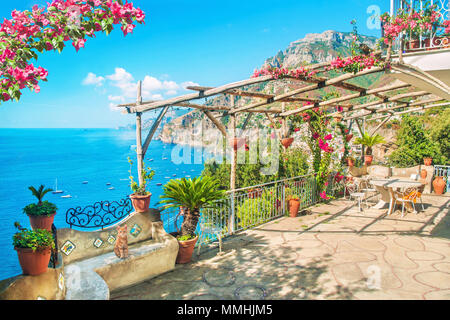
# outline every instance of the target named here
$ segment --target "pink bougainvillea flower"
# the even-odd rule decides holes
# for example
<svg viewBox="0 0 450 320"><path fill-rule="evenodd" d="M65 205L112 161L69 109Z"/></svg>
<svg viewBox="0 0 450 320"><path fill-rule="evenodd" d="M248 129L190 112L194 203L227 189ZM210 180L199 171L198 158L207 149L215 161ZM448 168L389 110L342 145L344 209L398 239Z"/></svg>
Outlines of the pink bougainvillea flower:
<svg viewBox="0 0 450 320"><path fill-rule="evenodd" d="M320 197L325 200L329 200L330 199L327 195L325 191L321 193L320 192Z"/></svg>
<svg viewBox="0 0 450 320"><path fill-rule="evenodd" d="M312 137L317 140L320 136L319 134L315 132L316 133L313 133Z"/></svg>
<svg viewBox="0 0 450 320"><path fill-rule="evenodd" d="M329 134L325 136L324 139L325 140L331 140L333 138L331 134Z"/></svg>

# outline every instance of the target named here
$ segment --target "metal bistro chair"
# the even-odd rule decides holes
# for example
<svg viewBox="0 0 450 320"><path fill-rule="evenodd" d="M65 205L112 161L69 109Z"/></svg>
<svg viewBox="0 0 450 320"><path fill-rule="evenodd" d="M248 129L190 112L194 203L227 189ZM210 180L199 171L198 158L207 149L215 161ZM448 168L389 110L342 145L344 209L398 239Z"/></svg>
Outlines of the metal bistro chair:
<svg viewBox="0 0 450 320"><path fill-rule="evenodd" d="M222 255L223 254L222 249L222 228L211 222L201 222L199 223L200 227L200 232L198 245L197 252L197 256L201 255L200 254L201 246L207 242L206 240L206 236L208 235L215 234L219 242L219 251L218 255Z"/></svg>
<svg viewBox="0 0 450 320"><path fill-rule="evenodd" d="M414 213L418 214L418 213L415 206L415 204L419 198L422 207L422 211L424 211L424 207L421 195L422 195L423 191L424 191L425 185L421 186L417 188L413 187L408 188L403 192L396 191L394 192L395 198L395 204L401 203L402 205L402 218L404 217L405 205L407 203L411 203Z"/></svg>
<svg viewBox="0 0 450 320"><path fill-rule="evenodd" d="M378 200L379 196L379 194L377 190L372 186L369 179L365 179L360 182L360 191L366 193L369 198L369 194L371 197L375 197L375 200Z"/></svg>
<svg viewBox="0 0 450 320"><path fill-rule="evenodd" d="M346 187L347 191L349 192L350 200L354 199L356 203L357 201L358 203L358 209L361 213L362 209L362 203L364 202L367 208L368 206L367 204L366 193L361 190L358 189L360 189L358 184L356 183L352 183L354 184L348 184Z"/></svg>

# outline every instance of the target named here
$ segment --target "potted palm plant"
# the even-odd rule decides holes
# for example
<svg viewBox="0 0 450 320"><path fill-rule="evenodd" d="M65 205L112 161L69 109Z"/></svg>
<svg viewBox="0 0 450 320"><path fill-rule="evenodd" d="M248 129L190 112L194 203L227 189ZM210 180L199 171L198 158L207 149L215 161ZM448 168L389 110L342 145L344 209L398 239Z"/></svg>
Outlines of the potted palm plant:
<svg viewBox="0 0 450 320"><path fill-rule="evenodd" d="M29 187L29 189L32 193L38 200L37 204L33 203L26 206L23 210L24 213L28 215L32 229L34 230L39 229L43 229L51 231L57 209L56 205L47 201L43 201L43 197L48 193L54 191L49 188L46 189L44 185L42 185L37 189L32 186Z"/></svg>
<svg viewBox="0 0 450 320"><path fill-rule="evenodd" d="M128 156L128 161L130 164L129 177L131 190L134 192L130 196L134 208L136 212L143 213L147 212L149 209L151 196L152 194L148 191L146 189L147 182L153 179L155 172L149 167L145 168L145 163L142 172L144 183L143 185L139 185L134 179L132 175L132 168L133 162Z"/></svg>
<svg viewBox="0 0 450 320"><path fill-rule="evenodd" d="M373 160L373 148L375 145L384 143L385 141L384 137L378 134L372 135L366 134L368 133L363 133L363 136L356 139L354 143L360 144L366 147L365 164L369 166L370 166Z"/></svg>
<svg viewBox="0 0 450 320"><path fill-rule="evenodd" d="M215 202L225 197L225 191L221 190L218 182L210 177L202 176L191 179L184 178L171 180L163 187L163 194L160 196L161 200L159 203L165 205L165 209L170 208L180 208L180 213L183 214L183 220L180 231L176 236L179 243L179 250L176 262L181 264L190 262L193 251L198 238L196 231L200 215L201 208L211 208L215 207Z"/></svg>
<svg viewBox="0 0 450 320"><path fill-rule="evenodd" d="M30 275L35 276L46 272L50 261L51 253L55 246L53 235L50 231L41 229L31 230L24 228L23 229L17 221L14 226L19 230L13 237L13 243L14 247L17 252L19 261L24 275Z"/></svg>

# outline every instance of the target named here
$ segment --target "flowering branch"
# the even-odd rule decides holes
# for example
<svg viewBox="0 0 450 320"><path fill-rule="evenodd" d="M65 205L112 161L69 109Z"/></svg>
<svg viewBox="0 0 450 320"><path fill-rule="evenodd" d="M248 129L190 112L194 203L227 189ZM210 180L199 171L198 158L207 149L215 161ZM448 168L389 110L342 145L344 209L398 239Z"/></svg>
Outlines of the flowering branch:
<svg viewBox="0 0 450 320"><path fill-rule="evenodd" d="M47 81L48 71L41 67L36 67L29 61L33 58L37 60L38 54L47 51L56 51L61 52L65 46L65 42L70 40L77 51L85 45L87 37L95 38L95 33L101 31L108 34L114 29L114 25L120 24L125 37L128 33L132 33L135 26L134 22L145 23L145 13L140 9L134 7L132 3L125 3L121 0L93 0L89 1L73 0L54 0L45 7L41 8L36 5L30 10L21 11L13 10L11 20L5 19L0 28L0 101L7 101L11 99L19 100L21 96L21 90L26 87L36 92L40 92L39 81Z"/></svg>

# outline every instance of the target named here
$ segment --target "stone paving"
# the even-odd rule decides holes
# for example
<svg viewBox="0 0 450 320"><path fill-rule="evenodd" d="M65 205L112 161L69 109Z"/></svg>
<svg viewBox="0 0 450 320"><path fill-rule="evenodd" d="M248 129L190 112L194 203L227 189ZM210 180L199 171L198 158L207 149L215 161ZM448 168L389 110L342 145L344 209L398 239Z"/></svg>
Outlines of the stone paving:
<svg viewBox="0 0 450 320"><path fill-rule="evenodd" d="M223 254L219 256L217 246L208 246L198 258L195 253L191 264L177 266L175 270L130 288L111 293L111 299L143 299L148 300L169 299L173 300L268 299L272 300L299 299L450 299L450 218L449 211L450 197L424 195L425 211L418 214L409 213L402 218L398 209L392 216L386 216L386 210L367 209L359 213L353 202L346 200L337 200L311 208L310 214L292 218L282 218L224 240Z"/></svg>

